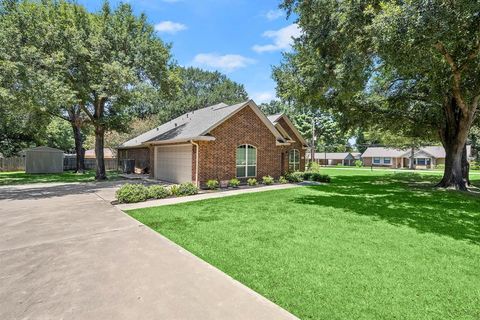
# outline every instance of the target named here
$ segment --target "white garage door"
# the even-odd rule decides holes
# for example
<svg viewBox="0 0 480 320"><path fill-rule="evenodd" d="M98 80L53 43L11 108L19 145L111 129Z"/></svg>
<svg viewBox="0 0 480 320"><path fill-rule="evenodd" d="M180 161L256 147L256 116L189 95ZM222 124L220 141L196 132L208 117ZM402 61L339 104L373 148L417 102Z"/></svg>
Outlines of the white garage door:
<svg viewBox="0 0 480 320"><path fill-rule="evenodd" d="M159 146L155 148L155 178L166 181L175 183L192 182L192 145L179 145L177 146Z"/></svg>

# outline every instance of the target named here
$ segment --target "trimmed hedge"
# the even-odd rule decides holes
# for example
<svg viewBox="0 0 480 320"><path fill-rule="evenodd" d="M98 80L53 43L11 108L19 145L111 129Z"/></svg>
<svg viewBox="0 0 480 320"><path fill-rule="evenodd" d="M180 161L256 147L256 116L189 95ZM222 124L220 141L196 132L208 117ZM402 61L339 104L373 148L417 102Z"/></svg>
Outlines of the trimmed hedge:
<svg viewBox="0 0 480 320"><path fill-rule="evenodd" d="M171 195L171 193L169 189L161 185L153 185L148 187L149 198L156 199L162 199L167 197Z"/></svg>
<svg viewBox="0 0 480 320"><path fill-rule="evenodd" d="M128 183L121 186L116 192L116 197L119 202L124 203L133 203L145 201L149 198L149 192L148 188L143 185L139 184L128 184Z"/></svg>

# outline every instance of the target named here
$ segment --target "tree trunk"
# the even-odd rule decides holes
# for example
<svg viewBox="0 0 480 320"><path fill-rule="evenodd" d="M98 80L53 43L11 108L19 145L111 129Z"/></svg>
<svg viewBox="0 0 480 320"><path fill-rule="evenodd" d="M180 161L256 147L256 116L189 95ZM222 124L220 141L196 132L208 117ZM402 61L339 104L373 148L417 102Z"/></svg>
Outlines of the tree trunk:
<svg viewBox="0 0 480 320"><path fill-rule="evenodd" d="M95 144L96 166L96 174L95 179L98 180L105 180L107 179L104 160L104 136L105 132L104 128L100 125L95 125Z"/></svg>
<svg viewBox="0 0 480 320"><path fill-rule="evenodd" d="M413 146L411 149L410 160L409 169L415 169L415 165L414 160L415 160L414 156L415 152L415 148Z"/></svg>
<svg viewBox="0 0 480 320"><path fill-rule="evenodd" d="M472 120L470 115L464 113L458 106L454 98L450 98L445 101L444 109L445 119L445 125L441 132L441 139L446 152L445 166L443 178L437 186L445 188L454 188L458 190L467 190L467 182L468 178L465 178L465 174L468 174L468 170L463 170L462 161L464 150Z"/></svg>
<svg viewBox="0 0 480 320"><path fill-rule="evenodd" d="M83 147L83 140L81 131L81 127L76 123L75 122L71 122L74 137L76 154L76 168L75 172L77 173L81 173L81 174L85 173L85 160L84 162L85 151Z"/></svg>
<svg viewBox="0 0 480 320"><path fill-rule="evenodd" d="M470 169L470 164L468 160L467 147L467 146L465 143L462 153L462 176L465 181L467 186L470 186L471 184L469 177Z"/></svg>

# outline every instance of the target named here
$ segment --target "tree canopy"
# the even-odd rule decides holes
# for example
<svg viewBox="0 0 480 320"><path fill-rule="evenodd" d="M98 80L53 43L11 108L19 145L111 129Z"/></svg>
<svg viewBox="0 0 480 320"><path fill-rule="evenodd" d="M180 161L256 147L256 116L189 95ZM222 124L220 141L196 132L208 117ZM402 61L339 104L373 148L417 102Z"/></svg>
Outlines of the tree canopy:
<svg viewBox="0 0 480 320"><path fill-rule="evenodd" d="M344 1L319 0L315 1L285 0L282 6L290 13L298 15L298 24L302 31L301 36L295 40L294 52L285 54L282 64L274 70L278 93L284 99L295 100L307 105L320 105L340 115L342 120L353 125L383 124L384 128L392 129L407 127L410 135L421 137L425 131L427 137L435 132L447 150L446 167L442 185L465 189L461 160L462 151L480 99L479 63L480 33L478 26L480 22L480 2L466 0L454 1L441 0L429 1L378 1L374 0Z"/></svg>

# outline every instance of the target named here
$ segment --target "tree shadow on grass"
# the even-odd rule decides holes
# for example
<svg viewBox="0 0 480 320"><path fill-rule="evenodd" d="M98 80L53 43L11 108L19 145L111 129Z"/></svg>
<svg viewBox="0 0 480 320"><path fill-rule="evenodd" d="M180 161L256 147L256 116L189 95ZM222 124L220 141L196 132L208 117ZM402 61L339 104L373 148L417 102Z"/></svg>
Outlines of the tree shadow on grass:
<svg viewBox="0 0 480 320"><path fill-rule="evenodd" d="M297 203L344 209L360 215L369 216L385 221L394 225L411 227L421 232L426 232L451 237L458 240L465 240L475 244L480 244L480 197L453 191L433 190L434 183L438 177L421 177L416 175L398 174L393 176L372 177L358 176L336 176L331 184L322 186L311 186L310 189L318 191L318 194L297 197L293 201Z"/></svg>

